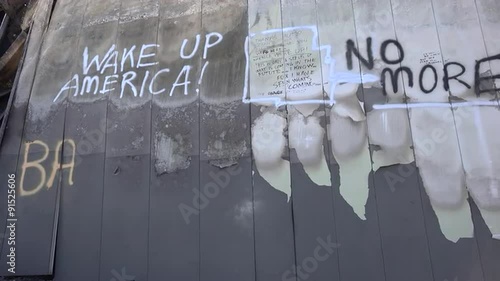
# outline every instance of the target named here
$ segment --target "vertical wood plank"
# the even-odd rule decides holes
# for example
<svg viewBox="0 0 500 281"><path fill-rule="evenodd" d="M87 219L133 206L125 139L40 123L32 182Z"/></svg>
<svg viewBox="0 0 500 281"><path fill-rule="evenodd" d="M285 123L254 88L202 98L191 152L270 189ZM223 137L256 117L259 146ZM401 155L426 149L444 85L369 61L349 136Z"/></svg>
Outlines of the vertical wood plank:
<svg viewBox="0 0 500 281"><path fill-rule="evenodd" d="M399 280L403 278L410 280L427 280L432 278L432 272L424 221L419 186L413 154L409 119L407 109L373 110L373 104L397 103L404 104L405 95L403 86L385 95L380 83L372 87L365 86L361 88L367 117L368 132L374 172L372 184L374 189L380 228L386 280ZM382 79L385 67L390 67L382 58L382 45L385 40L395 39L395 35L390 1L380 0L368 2L353 1L353 5L355 17L357 41L363 55L367 49L367 38L373 36L373 55L376 65L371 69L365 65L361 65L362 72L376 75ZM392 58L399 54L391 49L386 49L388 57ZM401 179L394 182L394 178Z"/></svg>
<svg viewBox="0 0 500 281"><path fill-rule="evenodd" d="M253 102L250 106L251 111L253 159L252 157L252 177L254 196L253 200L254 206L255 250L255 272L257 280L296 280L296 273L292 272L295 265L295 246L292 204L289 199L289 195L280 190L266 179L265 171L258 169L258 152L255 147L268 146L273 140L269 138L256 140L260 128L256 127L266 113L282 117L287 115L282 112L283 108L277 110L273 104L265 106ZM248 4L248 11L249 37L247 45L248 51L248 73L247 77L249 86L248 91L250 97L259 97L261 85L259 85L262 78L259 72L265 69L276 69L280 74L283 68L276 61L283 60L283 45L281 7L281 1L273 1L251 0ZM262 55L266 52L277 52L274 56L268 58ZM267 30L277 30L273 35L262 35ZM285 149L284 155L279 155L286 158L289 150ZM290 182L290 175L285 173L284 177ZM290 168L287 161L284 166L284 170ZM279 86L276 90L281 91L283 87ZM284 98L284 93L279 96ZM278 82L275 78L272 82ZM276 170L271 171L274 175ZM263 45L258 42L265 42ZM282 167L272 167L278 169ZM271 130L275 128L267 128Z"/></svg>
<svg viewBox="0 0 500 281"><path fill-rule="evenodd" d="M448 155L459 158L456 140L453 116L451 110L446 108L411 108L410 113L410 119L415 146L416 158L420 173L424 179L422 186L427 183L426 192L421 192L433 271L435 280L449 279L482 280L482 275L478 257L477 246L474 238L462 238L455 243L447 239L443 234L447 221L438 221L437 214L441 211L438 205L431 205L431 201L437 198L429 198L429 190L438 187L429 185L429 169L432 169L428 160L440 158L435 152L436 148L442 151L447 151ZM405 59L403 64L413 70L414 80L426 64L438 69L443 67L443 60L436 31L436 24L432 15L432 2L395 1L393 5L395 26L398 39L402 44L405 51ZM435 102L448 103L448 94L440 84L431 94L425 95L416 83L413 88L405 86L406 93L409 98L408 105L418 102L431 104ZM439 130L454 145L445 145L433 139L434 131ZM437 119L429 130L422 130L422 116L432 116ZM461 188L464 183L460 181L461 175L453 173L449 180L451 185ZM421 146L424 140L429 140L434 150L427 151ZM469 224L471 218L466 216L457 220ZM446 166L441 166L443 176L446 176ZM465 213L468 213L468 205L465 201ZM420 48L411 48L414 44L419 44ZM424 38L427 44L420 44ZM413 81L419 84L419 79ZM448 167L455 167L451 163Z"/></svg>
<svg viewBox="0 0 500 281"><path fill-rule="evenodd" d="M326 123L325 108L323 104L298 104L287 106L288 120L288 139L290 155L290 165L292 192L293 217L295 234L296 259L295 263L297 278L301 280L309 279L322 280L320 279L339 280L339 274L338 253L337 249L332 191L331 176L324 150L329 151L326 135ZM281 2L282 6L283 39L284 49L283 57L285 62L284 73L289 76L282 79L284 84L287 101L305 102L310 101L324 101L323 86L324 81L322 64L329 54L313 48L320 43L317 24L318 20L315 1L307 1L286 0ZM319 138L320 142L312 145L319 146L309 150L308 144L301 144L307 138L318 138L319 130L325 134ZM321 155L303 155L307 154L315 154L317 148ZM305 85L302 81L309 81ZM315 207L311 208L312 201Z"/></svg>
<svg viewBox="0 0 500 281"><path fill-rule="evenodd" d="M339 247L340 280L385 280L384 270L377 211L374 196L373 186L370 187L370 194L365 208L366 220L362 220L354 213L352 208L342 196L340 191L341 181L338 162L330 149L330 168L332 172L334 209L335 215L335 225ZM332 50L332 61L336 66L332 69L335 73L329 73L330 77L339 73L348 73L360 77L359 65L355 62L352 69L348 69L346 62L346 41L351 40L356 41L356 33L353 10L351 1L322 1L317 1L319 40L321 45L330 45ZM337 84L334 93L329 92L333 82L329 80L326 88L329 95L333 95L337 101L352 90L356 91L358 85L349 83L341 85ZM340 122L340 119L332 119L329 108L327 115L330 142L335 141L330 138L341 138L343 133L331 131L331 123ZM372 183L372 175L364 174L358 174L359 177L370 177L368 182ZM356 186L348 186L344 188L352 188ZM340 106L335 104L334 109ZM358 136L362 138L367 136Z"/></svg>
<svg viewBox="0 0 500 281"><path fill-rule="evenodd" d="M500 212L498 208L499 197L498 190L495 186L496 179L500 166L498 159L500 152L498 148L500 144L496 132L496 119L500 118L500 114L495 106L498 102L498 93L495 89L494 80L478 80L482 77L492 76L494 71L498 69L498 60L487 60L478 65L479 60L498 54L500 46L492 47L492 43L488 44L483 30L475 0L463 0L451 1L432 1L443 62L451 63L456 62L462 65L466 70L464 74L460 76L460 80L470 85L470 88L451 82L449 91L450 97L458 97L463 100L452 100L452 104L459 104L463 101L472 102L490 101L494 105L489 107L469 106L454 109L454 116L467 187L470 196L469 203L477 206L471 207L474 224L475 236L479 253L475 273L486 280L490 279L495 272L498 276L498 268L494 269L490 265L491 260L499 260L499 254L491 254L490 249L494 246L491 235L498 236L500 232ZM493 207L487 202L497 202L497 206ZM488 47L493 53L487 53ZM490 247L483 247L489 244Z"/></svg>
<svg viewBox="0 0 500 281"><path fill-rule="evenodd" d="M149 280L184 280L197 281L200 277L200 198L196 196L200 193L199 148L199 108L197 88L201 70L200 65L203 52L204 36L201 32L201 0L177 1L160 1L160 22L158 40L160 47L158 69L169 68L168 74L163 74L156 84L155 90L166 89L166 91L153 97L152 112L152 146L150 211L149 246ZM170 92L178 77L188 76L187 96L183 85ZM182 53L188 56L193 53L191 58L181 58L181 47L185 39L187 41ZM186 66L190 67L189 74L182 73ZM199 34L200 41L195 40Z"/></svg>
<svg viewBox="0 0 500 281"><path fill-rule="evenodd" d="M64 173L62 179L61 200L56 257L55 280L99 280L99 264L101 241L102 208L104 185L104 165L105 159L107 106L108 96L93 93L102 89L105 75L113 75L112 69L108 68L101 74L96 65L91 65L86 76L85 74L87 66L84 62L84 56L86 48L91 61L97 55L102 59L115 42L117 37L120 0L103 2L88 1L82 31L76 52L74 73L80 75L82 81L78 92L69 96L65 127L65 136L64 163L75 163L75 170L73 174ZM88 87L84 83L84 77L94 77L99 77L98 82Z"/></svg>
<svg viewBox="0 0 500 281"><path fill-rule="evenodd" d="M148 268L148 238L149 220L150 176L151 96L146 85L150 84L152 73L156 72L157 49L158 12L158 1L140 1L129 0L121 2L120 17L118 30L117 49L120 53L125 49L129 50L136 46L133 56L134 66L129 58L124 60L124 69L119 73L133 71L136 75L130 83L135 87L136 93L131 85L121 88L119 83L115 88L123 91L116 90L108 93L109 99L107 111L106 150L103 208L100 267L100 280L109 280L118 274L130 276L134 276L136 280L147 280Z"/></svg>
<svg viewBox="0 0 500 281"><path fill-rule="evenodd" d="M16 275L47 275L52 273L59 205L60 175L62 148L59 144L64 139L64 120L66 108L65 97L52 102L60 89L70 78L74 63L75 54L72 50L76 47L76 41L79 36L84 10L85 1L62 1L57 4L52 21L44 41L40 60L37 67L34 83L28 106L28 113L25 122L20 155L18 161L17 173L20 177L17 193L16 210L17 221L16 226ZM8 275L5 259L8 249L4 243L2 253L2 271ZM30 167L28 163L40 161L40 166ZM37 229L37 235L33 236L32 229Z"/></svg>
<svg viewBox="0 0 500 281"><path fill-rule="evenodd" d="M8 174L14 174L18 183L20 175L16 173L18 163L19 153L21 148L23 131L31 90L35 77L37 64L39 60L44 36L49 24L49 17L53 2L49 0L44 1L40 1L37 8L36 8L28 40L29 43L27 47L22 69L12 105L6 125L4 135L0 149L0 166L5 173L5 182L8 182ZM1 217L0 227L2 234L0 234L0 252L3 248L3 244L6 240L7 236L6 228L7 218L7 200L0 203L0 219ZM2 198L8 198L8 192L7 185L2 185L0 192Z"/></svg>
<svg viewBox="0 0 500 281"><path fill-rule="evenodd" d="M208 49L201 63L209 62L202 79L200 90L200 192L205 204L200 213L200 280L255 280L254 257L253 210L251 174L249 105L241 103L244 82L245 64L244 44L248 29L246 1L226 1L204 0L202 4L202 27L204 33L214 35L205 37L213 44L221 37L211 32L217 32L223 37L220 43Z"/></svg>
<svg viewBox="0 0 500 281"><path fill-rule="evenodd" d="M500 279L500 268L496 265L500 263L500 241L491 239L491 233L489 228L484 223L481 217L477 215L477 208L472 208L477 240L478 240L484 275L486 281L496 280ZM488 57L500 54L500 39L496 34L500 27L500 21L497 16L500 12L500 4L498 1L484 0L475 1L484 41ZM500 60L493 60L488 62L493 75L500 73ZM494 82L494 86L497 90L497 100L499 87L498 80Z"/></svg>

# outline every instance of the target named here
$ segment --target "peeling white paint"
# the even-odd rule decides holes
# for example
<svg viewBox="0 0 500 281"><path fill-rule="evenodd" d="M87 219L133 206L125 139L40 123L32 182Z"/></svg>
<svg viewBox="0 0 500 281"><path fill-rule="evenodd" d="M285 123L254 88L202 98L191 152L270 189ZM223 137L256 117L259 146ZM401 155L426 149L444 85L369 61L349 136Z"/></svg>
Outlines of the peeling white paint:
<svg viewBox="0 0 500 281"><path fill-rule="evenodd" d="M440 207L434 204L433 207L434 211L438 219L441 230L445 237L450 241L456 243L459 239L464 238L472 238L474 235L474 229L469 205L467 200L463 200L460 205L456 208L450 209Z"/></svg>
<svg viewBox="0 0 500 281"><path fill-rule="evenodd" d="M467 195L465 183L465 174L462 165L461 157L453 119L449 108L419 108L410 110L414 145L415 147L416 160L424 186L440 224L443 234L451 241L456 242L460 238L466 238L473 237L473 226L470 208L467 201Z"/></svg>
<svg viewBox="0 0 500 281"><path fill-rule="evenodd" d="M256 165L260 175L274 188L286 194L289 201L291 194L290 166L289 162L281 158L286 146L287 141L284 135L284 131L287 125L286 119L276 113L264 112L254 123L252 129L252 147Z"/></svg>
<svg viewBox="0 0 500 281"><path fill-rule="evenodd" d="M456 110L457 130L459 137L467 187L472 198L473 198L493 236L500 234L500 133L497 128L497 124L500 119L500 112L498 109L489 107L471 107L469 108L460 108Z"/></svg>
<svg viewBox="0 0 500 281"><path fill-rule="evenodd" d="M320 124L319 118L312 116L306 118L300 114L291 116L289 124L289 137L290 147L296 150L298 157L310 179L319 186L331 186L331 178L324 152L323 142L324 136L324 131Z"/></svg>
<svg viewBox="0 0 500 281"><path fill-rule="evenodd" d="M365 207L369 194L368 179L372 168L368 143L366 123L365 120L357 122L348 117L344 117L338 114L334 108L331 112L330 137L332 145L332 151L335 158L339 165L340 173L340 192L342 196L360 218L366 220L365 211Z"/></svg>
<svg viewBox="0 0 500 281"><path fill-rule="evenodd" d="M379 110L372 111L367 114L367 120L370 144L378 146L379 150L373 150L372 152L373 170L376 171L380 168L397 164L408 164L414 162L413 152L411 148L412 144L407 109L398 109L396 110Z"/></svg>
<svg viewBox="0 0 500 281"><path fill-rule="evenodd" d="M455 124L460 146L466 183L469 193L478 206L485 221L493 235L499 234L500 218L500 191L499 187L500 181L500 147L499 135L497 128L500 114L497 108L472 106L455 110ZM476 76L489 72L491 67L489 62L484 64L476 65L477 58L488 57L483 40L482 28L479 23L478 15L475 11L477 5L472 1L448 1L435 1L434 7L438 34L443 57L443 61L459 61L467 69L472 69L476 67L476 71L465 71L460 79L471 86L478 82L486 89L494 87L494 81L476 81ZM450 86L450 95L474 102L491 102L495 97L495 92L485 92L478 97L473 86L469 90L460 83L452 82ZM453 101L454 105L461 102Z"/></svg>

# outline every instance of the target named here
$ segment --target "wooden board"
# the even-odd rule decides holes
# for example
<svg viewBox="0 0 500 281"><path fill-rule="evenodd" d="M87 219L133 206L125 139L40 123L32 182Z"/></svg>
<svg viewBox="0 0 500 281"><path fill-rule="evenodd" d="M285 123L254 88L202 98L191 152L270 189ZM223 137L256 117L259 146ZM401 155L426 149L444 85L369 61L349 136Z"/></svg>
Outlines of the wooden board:
<svg viewBox="0 0 500 281"><path fill-rule="evenodd" d="M424 2L406 1L398 1L393 5L396 34L405 51L404 65L410 67L416 76L424 65L433 65L437 68L442 68L443 61L439 54L440 48L434 18L430 16L433 12L431 1ZM444 236L435 211L430 203L428 193L421 191L425 222L434 277L435 279L462 280L482 280L482 274L478 259L477 243L474 238L459 239L455 244ZM417 84L411 89L405 85L407 95L421 102L436 101L447 102L447 94L440 86L433 92L427 96L417 96L421 91L418 86L418 80L414 80ZM426 38L426 43L420 50L411 47L415 44L421 44L421 38ZM413 131L413 141L425 137ZM427 54L436 54L438 56L422 60ZM421 109L410 109L411 117ZM411 118L412 128L415 128L414 123L418 121ZM453 121L447 125L454 127ZM440 124L434 124L439 128ZM452 134L452 139L456 136Z"/></svg>
<svg viewBox="0 0 500 281"><path fill-rule="evenodd" d="M480 202L474 200L474 192L480 184L474 182L473 177L477 177L475 169L480 168L491 177L496 177L495 169L497 165L495 160L498 154L495 123L487 119L499 117L498 108L483 108L474 106L454 109L455 124L463 166L465 171L467 187L470 195L469 202L471 206L475 237L478 254L472 262L476 267L460 270L461 275L468 275L469 280L477 279L492 280L495 274L499 276L499 268L491 265L491 261L500 260L500 253L488 252L493 249L499 250L499 241L492 241L491 233L485 223L489 216L488 226L496 223L497 227L492 230L500 231L499 227L500 213L498 209L487 216L490 211L481 208ZM493 81L478 81L477 74L481 77L494 75L493 71L498 70L498 60L486 61L477 69L478 61L500 53L500 49L497 44L494 51L492 44L487 42L476 5L476 1L470 0L464 0L450 1L432 1L443 62L457 62L465 67L465 72L459 79L470 85L470 90L460 84L450 82L449 96L458 96L464 100L452 100L452 104L458 104L463 101L494 101L497 106L498 98L498 92L485 89L495 89ZM476 83L480 83L480 94L475 87ZM487 112L492 112L493 116L486 115ZM475 208L479 208L479 212L475 212ZM490 187L482 185L483 189ZM490 163L485 166L481 163ZM491 53L487 52L488 46Z"/></svg>
<svg viewBox="0 0 500 281"><path fill-rule="evenodd" d="M151 175L148 280L200 280L200 203L199 164L199 108L197 87L200 74L204 42L204 35L201 31L201 0L192 0L179 2L167 0L160 2L160 22L158 40L160 47L158 55L159 64L158 69L169 68L170 72L163 74L156 84L156 89L166 89L165 92L153 97L152 112ZM187 75L183 70L185 66L190 67L188 76L191 83L188 87L188 95L184 95L185 86L178 86L171 92L178 78L182 79ZM194 53L192 58L181 58L180 49L184 40L188 40L183 53L186 57ZM198 33L200 41L197 46L196 40Z"/></svg>
<svg viewBox="0 0 500 281"><path fill-rule="evenodd" d="M329 151L327 136L325 106L320 104L316 106L304 105L290 105L286 107L288 115L288 141L289 145L293 214L296 256L295 262L297 279L302 280L310 278L316 280L339 280L339 262L338 249L333 202L331 179L327 161L329 154L322 156ZM317 34L317 11L315 1L302 1L289 0L281 2L282 8L282 22L284 30L295 29L290 32L283 32L285 51L283 55L286 66L292 63L292 67L285 66L286 73L290 75L295 74L294 78L284 79L287 100L293 100L294 87L301 84L300 79L307 79L311 82L304 90L303 94L310 94L307 92L318 92L316 99L323 101L323 84L327 77L322 76L322 64L326 55L319 50L315 50L312 46L320 44ZM301 153L294 146L295 138L302 136L299 131L291 131L292 126L298 126L302 122L310 126L315 122L319 123L325 135L322 139L323 149L320 148L322 158L317 165L322 165L324 160L325 172L320 176L314 176L308 164L301 162ZM308 65L304 70L312 74L299 76L296 70ZM300 55L306 59L297 59ZM304 102L308 97L302 96ZM316 171L320 168L311 168ZM311 208L312 201L315 207Z"/></svg>
<svg viewBox="0 0 500 281"><path fill-rule="evenodd" d="M206 59L210 63L203 76L200 92L200 191L206 198L206 205L200 212L200 280L253 280L255 275L254 266L254 245L252 188L251 179L249 106L241 103L245 67L244 40L248 30L246 1L227 1L203 0L202 5L202 29L205 34L217 32L224 37L218 45L208 49ZM212 43L216 41L217 36L210 39Z"/></svg>
<svg viewBox="0 0 500 281"><path fill-rule="evenodd" d="M121 53L125 48L130 51L136 46L132 53L134 63L132 67L130 56L126 56L123 71L119 65L121 79L130 71L134 71L136 75L127 85L123 87L115 86L118 90L108 93L109 99L107 113L106 152L105 168L100 268L100 279L107 280L125 275L134 276L136 280L146 280L148 269L148 240L150 188L151 100L152 96L148 91L148 84L156 68L158 13L158 1L128 1L121 1L120 20L118 29L117 50Z"/></svg>
<svg viewBox="0 0 500 281"><path fill-rule="evenodd" d="M498 280L500 277L500 272L497 266L500 261L500 256L498 250L500 246L500 242L491 238L491 234L489 228L485 223L475 203L471 201L471 206L475 230L474 234L477 240L479 250L479 254L481 259L482 270L484 275L484 280L487 281Z"/></svg>
<svg viewBox="0 0 500 281"><path fill-rule="evenodd" d="M385 280L377 211L375 201L373 186L370 186L369 197L365 210L367 220L362 220L354 213L352 208L341 195L340 190L341 181L339 171L340 167L330 148L330 168L332 172L333 190L333 201L335 217L335 227L337 235L340 275L340 280ZM330 45L332 49L331 57L336 63L335 72L346 72L345 55L346 42L350 39L355 40L356 31L351 1L317 1L319 41L320 45ZM330 119L330 108L327 112L328 128L336 121ZM355 63L352 73L359 76L359 66ZM372 183L372 175L366 174L361 174L357 176L369 178L368 182ZM331 87L330 81L325 87ZM332 147L331 138L328 147Z"/></svg>
<svg viewBox="0 0 500 281"><path fill-rule="evenodd" d="M500 241L496 240L492 240L488 229L481 218L477 209L473 206L472 211L475 228L475 234L477 238L479 246L479 250L483 267L484 279L488 281L493 280L498 280L500 277L500 268L494 266L500 262ZM500 4L498 1L484 0L479 0L475 2L480 24L487 55L491 57L500 53L500 42L498 36L495 35L500 27L500 22L497 16L500 9ZM500 61L494 60L489 63L493 76L500 72ZM500 87L497 79L494 84L496 89ZM498 97L498 90L497 92L497 99Z"/></svg>
<svg viewBox="0 0 500 281"><path fill-rule="evenodd" d="M396 93L389 92L386 97L379 84L372 88L364 87L360 88L365 104L365 109L367 116L368 132L374 172L372 184L375 194L380 230L386 280L428 280L432 278L432 271L424 222L420 192L412 148L411 133L408 113L405 108L376 111L372 108L374 104L381 104L395 102L404 103L404 89L400 88ZM372 68L360 63L362 72L381 76L385 67L391 67L385 64L382 57L381 45L385 40L396 39L392 17L391 1L382 0L369 2L353 1L353 6L355 17L357 42L362 54L366 56L367 45L367 41L373 34L372 43L373 59L380 64ZM397 155L395 159L387 160L378 159L382 153ZM395 141L392 145L391 140L403 140L407 139L407 143ZM376 144L380 146L381 150L375 149ZM389 166L378 169L378 166ZM391 143L388 147L382 146ZM392 54L386 56L393 58ZM400 179L395 182L394 178Z"/></svg>
<svg viewBox="0 0 500 281"><path fill-rule="evenodd" d="M253 199L254 209L255 263L255 272L257 280L296 280L296 274L292 271L295 264L295 238L292 203L288 195L272 186L261 173L265 171L259 171L255 157L255 151L253 151L252 164ZM258 56L263 46L254 45L253 34L257 34L267 30L278 29L282 27L281 6L281 1L268 1L254 0L248 2L248 22L249 28L248 32L249 40L247 47L249 60L248 71L249 85L258 69L250 62ZM252 134L255 134L256 123L263 115L262 110L267 108L258 104L251 104L251 114ZM273 44L269 44L270 49L277 48L272 45L282 46L283 40L281 34L273 38ZM279 111L271 106L266 109L271 113L286 117L283 106ZM283 159L288 157L288 149L284 149ZM251 97L255 90L251 85L249 91ZM283 56L282 50L275 57ZM256 145L252 141L252 146Z"/></svg>
<svg viewBox="0 0 500 281"><path fill-rule="evenodd" d="M478 211L474 206L472 209L476 233L475 234L478 240L479 247L483 269L486 281L496 280L500 279L500 268L495 265L500 263L500 241L491 239L489 230L483 222L482 218L478 216ZM484 0L475 1L487 54L489 56L493 56L500 53L500 42L498 36L495 35L500 27L500 22L497 16L500 10L500 4L498 1ZM500 61L494 60L489 63L493 75L499 74L500 69ZM500 88L499 80L496 80L494 84L496 89ZM497 92L497 100L498 98L498 90Z"/></svg>
<svg viewBox="0 0 500 281"><path fill-rule="evenodd" d="M89 77L98 76L100 81L88 88L81 83L78 95L69 95L65 126L65 139L66 143L63 163L75 163L75 169L73 174L65 173L62 178L61 201L56 256L55 280L97 280L99 275L99 268L104 180L104 169L105 153L107 104L108 96L94 93L94 89L101 90L104 76L113 74L111 69L107 69L102 75L95 65L91 65L87 74ZM87 66L83 58L87 47L90 60L98 54L101 59L116 41L118 25L118 16L120 1L110 1L104 2L88 1L83 26L77 49L76 64L73 73L79 74L83 81ZM71 143L75 144L74 148Z"/></svg>
<svg viewBox="0 0 500 281"><path fill-rule="evenodd" d="M18 162L17 174L21 177L18 185L16 213L18 220L16 227L16 275L47 275L52 274L58 211L58 196L60 184L60 168L62 148L59 144L62 140L64 135L64 120L66 105L64 98L53 102L54 98L65 83L70 79L75 59L75 53L71 51L75 48L83 16L82 1L63 1L58 3L42 48L42 56L38 64L37 71L28 107L28 114L25 123L20 156ZM33 167L28 163L44 159L47 154L46 161L41 161L40 166ZM2 267L6 264L3 259L7 249L5 244L2 253ZM32 228L37 229L38 236L32 236ZM26 169L23 176L23 163ZM6 270L4 266L2 273Z"/></svg>

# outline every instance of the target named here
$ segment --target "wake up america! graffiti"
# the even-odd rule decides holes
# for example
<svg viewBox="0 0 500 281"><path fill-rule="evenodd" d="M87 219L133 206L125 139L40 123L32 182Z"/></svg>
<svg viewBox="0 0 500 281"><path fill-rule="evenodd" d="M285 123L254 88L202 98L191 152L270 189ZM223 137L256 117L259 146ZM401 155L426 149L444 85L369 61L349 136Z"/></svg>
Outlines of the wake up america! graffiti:
<svg viewBox="0 0 500 281"><path fill-rule="evenodd" d="M172 75L169 68L163 68L153 73L152 68L160 63L152 60L161 46L157 44L144 44L140 47L135 45L118 51L116 45L112 45L104 56L97 55L89 59L90 48L86 47L83 53L83 65L82 74L76 74L64 85L56 96L53 101L55 102L60 98L62 94L74 91L74 96L82 96L86 94L101 95L113 92L118 89L120 98L123 98L125 89L129 88L134 97L142 97L147 94L155 95L164 94L172 96L176 88L183 88L184 95L188 95L190 84L194 84L191 71L193 67L190 65L184 65L180 72L175 74L177 78L167 91L166 87L159 89L155 89L155 85L160 81L163 75ZM222 41L223 37L220 33L214 32L205 35L205 41L202 52L204 63L202 68L200 77L195 77L200 85L206 69L209 64L207 60L209 49L214 47ZM190 59L194 57L200 48L201 36L199 33L195 40L196 42L191 52L187 54L186 46L189 39L185 39L182 43L179 54L182 59ZM136 83L138 78L136 70L143 68L147 70L140 84ZM93 75L88 75L93 67L97 74ZM109 69L113 70L111 75L104 75ZM135 85L142 85L139 88Z"/></svg>
<svg viewBox="0 0 500 281"><path fill-rule="evenodd" d="M167 95L172 96L177 88L181 89L184 95L197 94L205 72L209 70L209 57L210 49L215 47L222 42L224 36L216 31L203 36L199 34L194 38L184 40L179 45L179 57L187 60L193 58L199 51L203 60L200 74L193 74L193 67L187 64L177 73L172 73L169 68L153 68L160 63L154 60L161 45L157 44L144 44L140 46L132 46L120 50L113 44L103 56L98 54L90 58L91 50L87 46L83 52L82 73L74 75L60 90L54 98L54 103L71 92L75 97L87 95L103 95L116 92L121 99L128 88L135 98L140 98L146 95ZM403 47L397 40L389 39L380 44L380 57L387 66L381 73L380 79L384 94L391 90L397 93L398 87L398 79L403 76L408 87L419 87L423 93L430 94L438 87L442 87L445 91L449 90L451 80L459 83L469 89L473 88L477 96L495 89L483 88L481 81L500 79L500 74L485 76L481 74L481 65L493 60L500 60L500 54L476 60L475 70L469 70L459 62L448 62L444 64L443 69L438 69L433 65L433 57L423 62L423 66L419 69L412 69L404 65L405 52ZM320 68L320 61L304 61L304 54L294 54L285 60L285 67L271 71L262 71L257 75L274 75L271 79L281 80L285 79L287 88L294 89L298 86L292 80L288 81L286 77L296 69L303 69L296 73L294 80L305 81L313 71L304 71L302 65L307 64L308 69ZM345 47L345 57L348 70L353 70L353 58L355 57L368 69L374 69L374 57L372 45L372 38L366 38L366 54L361 53L353 40L347 40ZM471 85L459 78L467 71L475 71L475 84ZM398 48L398 57L388 57L387 53L388 48ZM170 85L165 85L167 75L175 75L175 82ZM270 52L263 47L255 56L266 56ZM144 77L139 78L135 71L142 68L146 70ZM431 84L423 82L424 75L429 75L433 78ZM272 97L276 92L271 89L267 95ZM242 47L247 47L248 42L242 42ZM302 50L303 53L310 53L312 50ZM439 54L435 54L434 59L438 58ZM189 49L188 45L194 46ZM357 76L353 73L348 75Z"/></svg>

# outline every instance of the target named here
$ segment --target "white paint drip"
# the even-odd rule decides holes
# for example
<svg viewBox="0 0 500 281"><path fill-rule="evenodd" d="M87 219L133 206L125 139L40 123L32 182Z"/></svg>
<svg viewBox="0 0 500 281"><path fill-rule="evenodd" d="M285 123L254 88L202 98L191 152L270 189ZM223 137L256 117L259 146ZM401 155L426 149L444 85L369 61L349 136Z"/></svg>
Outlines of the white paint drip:
<svg viewBox="0 0 500 281"><path fill-rule="evenodd" d="M321 126L320 126L318 118L314 117L305 118L305 117L299 114L290 117L289 124L289 135L290 147L297 150L297 154L303 165L317 165L321 154L324 152L320 150L323 140L324 132Z"/></svg>
<svg viewBox="0 0 500 281"><path fill-rule="evenodd" d="M337 105L331 110L330 119L330 129L329 134L332 141L332 150L336 156L336 158L340 157L344 159L350 158L357 154L361 150L363 149L367 140L367 127L366 121L364 118L358 121L353 119L350 115L345 115L337 110L341 106ZM362 110L358 103L358 107L362 112Z"/></svg>
<svg viewBox="0 0 500 281"><path fill-rule="evenodd" d="M470 208L467 200L463 200L461 204L456 208L452 209L442 208L433 204L433 209L438 219L441 230L445 237L450 241L456 243L459 239L464 238L472 238L474 235L474 230Z"/></svg>
<svg viewBox="0 0 500 281"><path fill-rule="evenodd" d="M449 240L455 242L460 238L466 238L473 237L473 226L470 209L467 200L467 194L465 184L465 180L453 116L451 110L447 108L419 108L410 110L414 145L417 165L418 165L424 186L440 224L444 236Z"/></svg>
<svg viewBox="0 0 500 281"><path fill-rule="evenodd" d="M289 162L281 158L286 146L286 139L283 133L286 127L286 119L274 113L266 112L255 121L252 130L252 148L256 165L260 175L272 186L276 189L286 194L289 201L291 194L290 166Z"/></svg>
<svg viewBox="0 0 500 281"><path fill-rule="evenodd" d="M365 147L360 152L351 159L344 160L340 157L338 161L340 173L340 193L347 203L352 207L354 211L362 220L367 220L365 215L366 211L365 206L369 196L369 189L368 185L369 179L369 174L371 170L370 155L367 140Z"/></svg>
<svg viewBox="0 0 500 281"><path fill-rule="evenodd" d="M331 177L331 173L329 169L327 161L325 157L324 152L320 156L319 164L318 164L314 166L304 165L304 169L306 173L313 182L319 186L325 186L330 187L332 186ZM321 146L321 151L323 152L324 150L324 146Z"/></svg>
<svg viewBox="0 0 500 281"><path fill-rule="evenodd" d="M465 172L467 186L471 196L476 203L486 223L490 229L492 235L496 235L500 234L500 133L496 128L500 115L498 109L487 107L472 107L468 108L459 108L455 113L455 118L457 121L457 130L461 146L461 150Z"/></svg>
<svg viewBox="0 0 500 281"><path fill-rule="evenodd" d="M332 151L334 156L340 167L340 192L342 196L360 218L366 220L365 211L365 206L368 199L369 193L368 181L371 170L372 169L366 129L366 121L355 122L350 117L341 117L333 108L331 115L330 137L332 144Z"/></svg>
<svg viewBox="0 0 500 281"><path fill-rule="evenodd" d="M282 160L271 169L262 168L260 164L257 164L257 168L261 176L274 188L284 193L287 197L287 201L289 201L291 196L291 181L290 166L289 162L285 160Z"/></svg>
<svg viewBox="0 0 500 281"><path fill-rule="evenodd" d="M298 157L310 179L319 186L331 186L331 178L324 152L323 142L324 132L317 117L311 116L306 118L300 114L296 115L293 115L289 123L289 137L290 147L296 150Z"/></svg>
<svg viewBox="0 0 500 281"><path fill-rule="evenodd" d="M492 238L500 240L500 221L499 216L500 218L500 212L498 211L491 211L486 209L480 208L480 211L482 216L492 235Z"/></svg>

